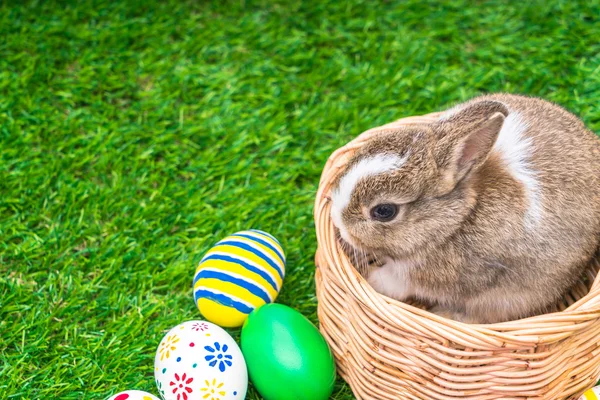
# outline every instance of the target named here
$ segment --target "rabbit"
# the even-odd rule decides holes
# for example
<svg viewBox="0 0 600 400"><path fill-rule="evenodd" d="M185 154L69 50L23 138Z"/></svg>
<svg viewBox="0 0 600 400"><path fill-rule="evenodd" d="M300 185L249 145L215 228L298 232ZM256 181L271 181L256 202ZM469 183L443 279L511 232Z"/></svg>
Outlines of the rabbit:
<svg viewBox="0 0 600 400"><path fill-rule="evenodd" d="M350 160L333 183L330 216L351 257L374 290L397 300L417 299L433 305L432 312L460 322L478 324L495 323L524 318L545 312L555 305L578 280L596 256L600 241L600 139L575 116L556 104L537 98L508 94L489 94L474 98L443 112L432 122L385 129L366 141Z"/></svg>

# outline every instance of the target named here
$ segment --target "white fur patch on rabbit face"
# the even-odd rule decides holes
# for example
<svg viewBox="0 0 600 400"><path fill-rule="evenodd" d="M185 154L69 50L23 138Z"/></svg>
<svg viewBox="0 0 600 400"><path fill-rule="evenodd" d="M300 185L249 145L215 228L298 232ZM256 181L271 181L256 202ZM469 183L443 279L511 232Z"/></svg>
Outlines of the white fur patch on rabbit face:
<svg viewBox="0 0 600 400"><path fill-rule="evenodd" d="M351 244L353 243L347 232L343 223L342 214L350 202L351 197L358 182L365 177L378 175L384 173L396 170L403 166L408 159L410 152L401 157L393 154L378 154L361 160L348 171L342 178L339 183L338 187L332 194L332 199L331 216L335 225L340 231L343 238Z"/></svg>

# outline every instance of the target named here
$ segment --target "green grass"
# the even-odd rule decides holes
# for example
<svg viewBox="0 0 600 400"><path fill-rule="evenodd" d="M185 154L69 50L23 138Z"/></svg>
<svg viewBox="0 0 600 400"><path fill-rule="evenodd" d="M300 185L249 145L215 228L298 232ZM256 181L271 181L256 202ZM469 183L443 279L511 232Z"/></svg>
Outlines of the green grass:
<svg viewBox="0 0 600 400"><path fill-rule="evenodd" d="M263 229L279 237L288 255L288 274L278 302L293 306L316 322L313 257L316 247L312 208L321 168L332 151L363 130L399 117L433 111L481 92L506 91L536 95L556 101L581 116L592 129L600 130L600 3L596 1L463 1L343 2L338 1L286 2L205 2L174 0L147 0L139 7L132 2L2 2L0 13L0 399L101 399L130 387L155 392L152 367L155 350L164 332L183 320L200 318L191 298L192 274L201 256L219 237L250 227ZM332 399L353 399L350 389L339 380ZM248 399L260 398L251 387Z"/></svg>

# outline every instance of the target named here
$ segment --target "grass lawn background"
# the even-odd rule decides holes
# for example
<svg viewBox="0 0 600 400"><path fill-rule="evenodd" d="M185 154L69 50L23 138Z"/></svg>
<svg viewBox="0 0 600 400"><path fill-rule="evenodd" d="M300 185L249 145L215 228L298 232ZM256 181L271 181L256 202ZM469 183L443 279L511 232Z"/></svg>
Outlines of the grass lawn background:
<svg viewBox="0 0 600 400"><path fill-rule="evenodd" d="M0 13L0 399L103 399L121 390L137 388L155 393L153 361L156 348L166 330L183 321L200 318L191 296L192 275L203 253L221 237L245 228L264 229L280 239L288 255L287 276L278 302L292 306L316 322L313 257L316 247L312 208L321 169L331 152L365 129L403 116L431 112L481 92L505 91L538 95L560 103L577 114L595 131L600 131L600 1L421 1L204 2L175 0L147 0L138 6L131 2L1 2ZM352 399L351 390L339 379L332 399ZM261 398L250 387L248 399Z"/></svg>

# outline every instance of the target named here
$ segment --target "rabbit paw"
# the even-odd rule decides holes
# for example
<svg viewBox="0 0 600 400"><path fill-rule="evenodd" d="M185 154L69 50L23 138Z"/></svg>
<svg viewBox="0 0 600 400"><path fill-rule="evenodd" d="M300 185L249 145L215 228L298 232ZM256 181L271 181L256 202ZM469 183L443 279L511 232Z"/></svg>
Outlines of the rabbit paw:
<svg viewBox="0 0 600 400"><path fill-rule="evenodd" d="M401 270L401 266L392 259L386 259L384 263L380 266L371 267L367 279L368 283L378 292L384 295L401 301L406 299L411 296L412 292L410 283L405 273Z"/></svg>

